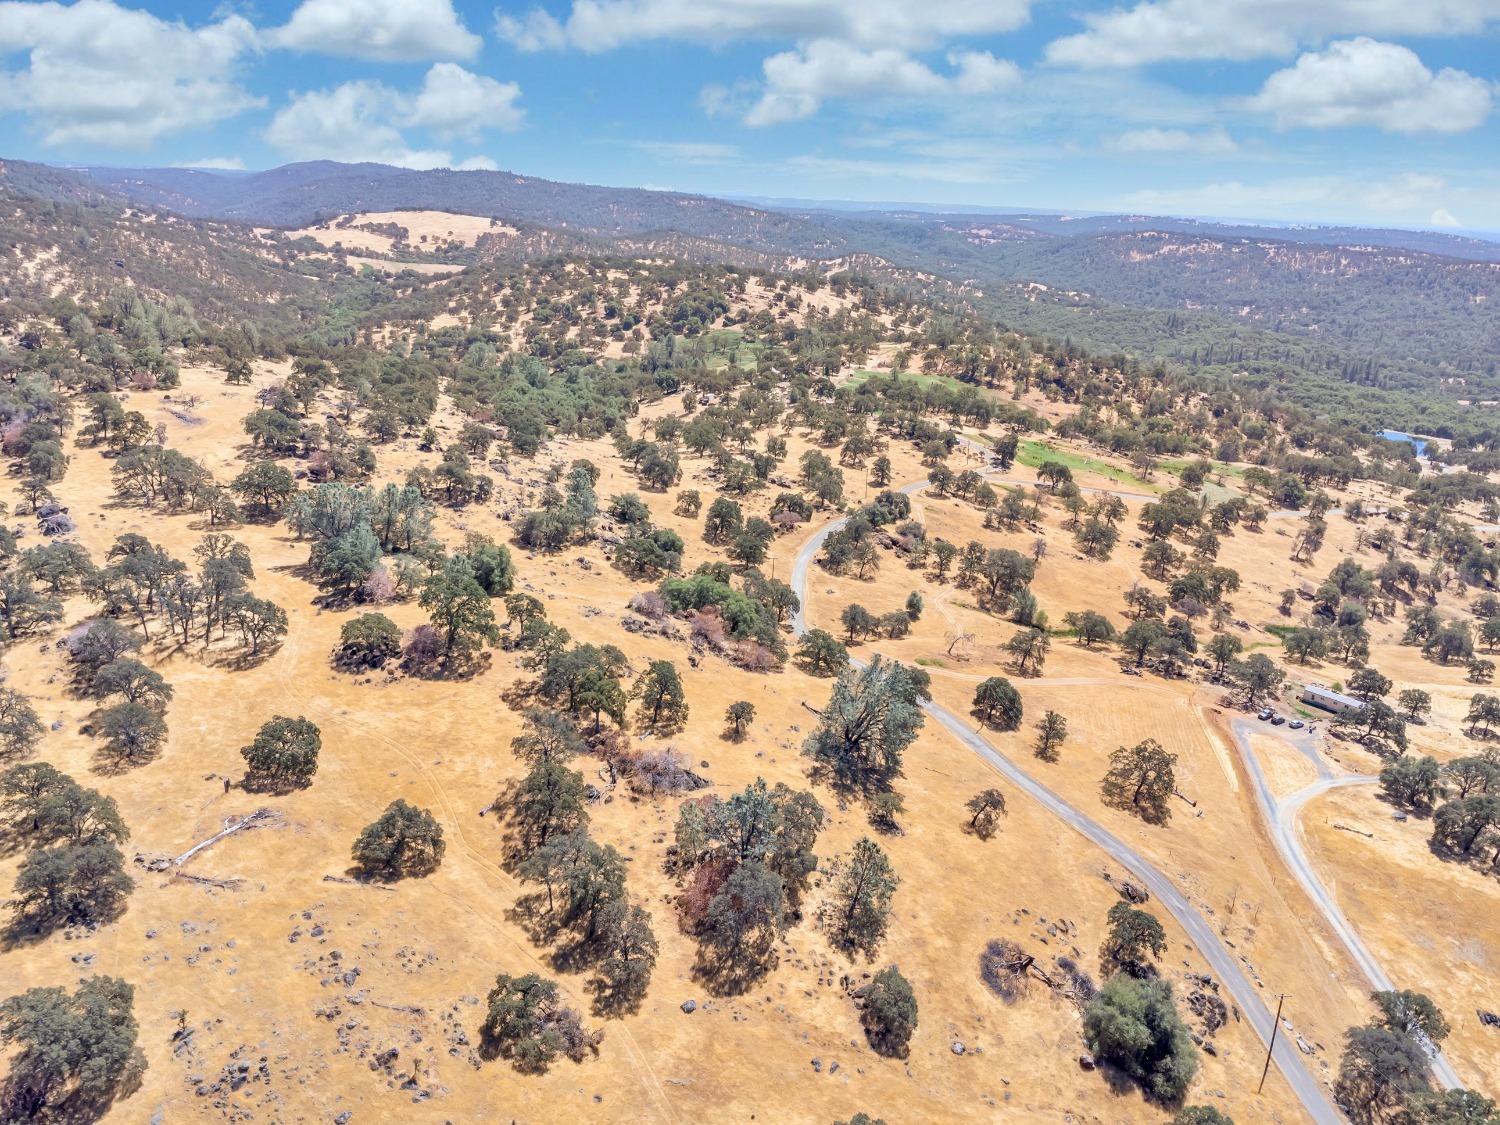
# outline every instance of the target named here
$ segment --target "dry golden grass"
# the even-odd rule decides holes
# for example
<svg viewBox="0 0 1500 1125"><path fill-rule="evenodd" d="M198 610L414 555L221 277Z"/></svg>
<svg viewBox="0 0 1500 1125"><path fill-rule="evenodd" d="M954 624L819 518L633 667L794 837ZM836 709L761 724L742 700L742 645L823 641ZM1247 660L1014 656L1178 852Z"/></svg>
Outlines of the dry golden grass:
<svg viewBox="0 0 1500 1125"><path fill-rule="evenodd" d="M383 231L362 228L396 226L406 230L403 250L433 251L452 246L473 247L481 237L488 235L510 236L517 233L514 227L489 218L432 211L391 211L363 213L343 217L333 222L310 226L285 232L288 238L309 237L329 248L341 247L348 251L362 251L388 254L397 248L397 240Z"/></svg>
<svg viewBox="0 0 1500 1125"><path fill-rule="evenodd" d="M594 834L628 855L630 892L652 912L662 954L641 1011L607 1022L599 1057L533 1077L471 1059L484 996L497 972L544 971L586 1008L585 975L556 969L511 913L523 890L502 867L502 827L479 811L523 771L508 746L520 723L500 694L523 676L512 655L496 650L482 673L461 682L345 675L328 664L341 624L358 609L319 610L300 571L308 550L281 526L236 528L254 555L255 590L288 610L291 635L262 665L232 671L217 652L151 650L150 658L175 686L169 745L159 759L124 774L98 773L93 741L79 733L92 705L71 695L55 637L18 644L6 657L11 679L63 726L45 739L40 756L117 798L133 833L126 855L177 855L233 817L267 804L282 810L285 824L231 837L193 859L190 872L244 882L224 891L133 868L138 887L119 923L0 952L0 973L9 983L68 984L92 971L132 980L149 1068L141 1091L115 1108L110 1120L212 1120L247 1111L266 1121L321 1121L349 1109L356 1120L833 1121L863 1109L893 1122L979 1120L1158 1122L1162 1112L1077 1066L1083 1047L1077 1010L1039 985L1009 1007L982 988L976 960L990 938L1013 937L1043 962L1074 955L1094 976L1118 868L1017 792L996 839L981 842L965 831L964 801L997 778L967 751L929 725L906 756L902 834L880 837L902 879L887 942L874 963L848 962L819 932L814 909L827 890L815 876L808 916L778 947L778 967L742 996L714 999L692 975L695 946L675 926L674 885L662 868L678 801L638 799L618 788L591 809ZM1122 677L1111 657L1058 640L1042 678L1019 682L1028 727L992 740L1175 877L1273 992L1293 993L1289 1017L1319 1051L1313 1065L1329 1073L1343 1027L1363 1018L1362 984L1315 921L1260 831L1250 794L1205 692L1188 683ZM627 635L617 626L628 597L647 585L625 580L592 544L548 557L516 553L520 580L578 640L621 643L636 669L659 657L678 663L692 712L685 730L669 738L724 795L760 777L807 787L800 745L831 685L794 670L757 677L710 655L691 668L685 643ZM927 665L938 701L963 714L978 679L1003 669L998 647L1013 628L964 604L971 595L935 584L888 555L869 583L812 572L811 618L829 624L851 599L884 613L921 588L928 608L909 639L862 646ZM353 836L396 796L434 810L448 835L447 860L435 875L387 890L343 882ZM185 559L205 529L195 516L164 516L111 503L108 459L80 447L58 492L80 517L79 539L99 558L119 533L140 530ZM306 715L323 729L322 767L310 789L276 799L224 791L221 778L241 776L239 749L272 714ZM1220 1105L1240 1123L1301 1121L1301 1110L1275 1073L1257 1098L1261 1045L1246 1024L1230 1021L1206 1058L1191 1100ZM227 479L240 467L241 419L276 370L262 365L254 387L225 387L208 371L186 370L183 390L201 395L203 425L184 426L147 395L129 404L168 424L169 442ZM1177 804L1171 826L1156 829L1101 804L1097 789L1111 749L1153 735L1180 754L1179 785L1198 805ZM1047 517L1050 551L1034 587L1056 622L1068 607L1116 613L1140 558L1126 543L1108 565L1077 559L1055 509ZM470 530L508 538L501 511L531 502L545 461L588 457L601 467L600 497L638 488L606 443L558 440L537 464L507 465L488 508L441 512L438 533L452 547ZM895 962L916 986L922 1020L908 1061L884 1059L869 1051L843 983ZM1317 579L1344 547L1340 524L1313 567L1292 567L1279 528L1227 540L1222 561L1247 575L1236 612L1257 624L1277 622L1276 595L1292 574ZM1027 548L1033 536L981 532L977 513L951 500L918 500L932 534ZM816 850L831 859L871 830L862 808L817 791L832 818ZM1395 869L1403 918L1407 894L1470 893L1429 857ZM1068 715L1072 732L1056 765L1031 760L1030 725L1049 706ZM701 522L674 515L671 495L642 494L658 522L684 534L691 567L718 554L700 543ZM1162 969L1184 995L1202 960L1165 915L1170 948ZM722 739L723 711L736 698L757 706L750 737L736 745ZM196 1094L234 1061L267 1069L236 1093ZM404 441L380 450L380 479L398 479L424 456ZM776 545L769 569L784 577L801 541L831 512ZM909 449L892 449L898 482L923 476ZM714 495L701 462L689 461L682 485ZM403 627L420 623L422 611L410 603L385 609ZM589 782L608 787L597 761L579 762ZM450 437L461 422L445 405L437 428ZM1453 968L1428 966L1437 997ZM848 495L861 499L863 473L847 470ZM1487 1061L1466 1039L1460 1067ZM16 859L0 858L0 886L11 883ZM174 1048L179 1010L194 1035ZM955 629L974 639L946 653ZM73 600L67 625L91 612ZM793 435L788 465L808 446ZM389 1068L370 1062L394 1047Z"/></svg>
<svg viewBox="0 0 1500 1125"><path fill-rule="evenodd" d="M1415 987L1433 996L1454 1029L1442 1046L1461 1077L1492 1097L1500 1070L1500 1033L1480 1023L1475 1009L1496 1010L1495 983L1500 973L1500 938L1494 922L1500 915L1500 885L1492 874L1437 859L1429 849L1430 821L1419 817L1397 822L1390 807L1374 799L1369 790L1335 790L1306 808L1300 820L1310 855L1347 918L1400 987Z"/></svg>

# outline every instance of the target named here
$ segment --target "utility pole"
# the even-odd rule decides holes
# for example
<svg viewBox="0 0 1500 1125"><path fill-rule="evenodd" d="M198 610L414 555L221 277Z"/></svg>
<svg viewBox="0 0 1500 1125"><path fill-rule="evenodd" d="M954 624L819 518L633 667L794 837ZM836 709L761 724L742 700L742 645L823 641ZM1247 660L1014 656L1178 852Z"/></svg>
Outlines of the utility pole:
<svg viewBox="0 0 1500 1125"><path fill-rule="evenodd" d="M1273 1025L1272 1035L1269 1043L1264 1067L1261 1079L1257 1089L1257 1095L1262 1091L1268 1072L1281 1020L1282 1007L1286 994L1280 994L1278 998L1278 1005Z"/></svg>

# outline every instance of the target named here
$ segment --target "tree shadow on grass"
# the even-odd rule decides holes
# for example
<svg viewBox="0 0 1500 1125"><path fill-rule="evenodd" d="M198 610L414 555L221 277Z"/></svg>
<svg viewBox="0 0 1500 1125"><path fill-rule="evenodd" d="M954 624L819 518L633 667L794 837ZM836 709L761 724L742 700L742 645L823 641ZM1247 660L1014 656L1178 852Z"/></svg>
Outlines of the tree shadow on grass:
<svg viewBox="0 0 1500 1125"><path fill-rule="evenodd" d="M244 792L283 796L310 787L312 783L311 779L301 781L268 777L247 772L240 781L239 786Z"/></svg>
<svg viewBox="0 0 1500 1125"><path fill-rule="evenodd" d="M0 1089L0 1121L45 1121L54 1125L89 1125L102 1119L118 1101L129 1098L139 1090L146 1064L143 1057L131 1058L126 1068L118 1075L112 1088L104 1091L75 1090L56 1102L40 1104L34 1090L24 1087L13 1078L8 1079Z"/></svg>
<svg viewBox="0 0 1500 1125"><path fill-rule="evenodd" d="M416 661L409 659L402 662L402 669L415 678L431 681L447 681L458 682L471 680L481 675L489 669L492 663L490 651L482 650L471 654L455 654L448 658L431 661Z"/></svg>
<svg viewBox="0 0 1500 1125"><path fill-rule="evenodd" d="M500 693L501 700L513 710L520 712L534 705L539 692L539 684L533 680L517 679Z"/></svg>
<svg viewBox="0 0 1500 1125"><path fill-rule="evenodd" d="M726 997L743 994L774 970L779 962L772 943L768 941L755 948L746 947L737 954L724 953L707 944L700 944L691 975L715 996Z"/></svg>
<svg viewBox="0 0 1500 1125"><path fill-rule="evenodd" d="M270 644L263 644L259 650L242 649L214 655L208 662L213 667L233 672L247 671L262 665L280 650L281 642Z"/></svg>
<svg viewBox="0 0 1500 1125"><path fill-rule="evenodd" d="M561 912L555 904L549 909L547 894L545 890L521 895L506 913L507 920L522 929L532 943L541 946L550 945L566 928Z"/></svg>
<svg viewBox="0 0 1500 1125"><path fill-rule="evenodd" d="M118 777L151 763L161 757L163 748L159 747L149 752L125 753L107 745L103 745L96 749L92 757L91 772L101 777Z"/></svg>
<svg viewBox="0 0 1500 1125"><path fill-rule="evenodd" d="M1131 1096L1138 1093L1145 1097L1146 1091L1130 1075L1108 1061L1096 1059L1096 1069L1111 1096L1119 1098Z"/></svg>
<svg viewBox="0 0 1500 1125"><path fill-rule="evenodd" d="M45 941L55 933L75 925L91 930L118 921L128 909L129 890L117 894L111 901L97 903L90 917L83 919L72 917L64 911L28 910L15 909L17 904L12 905L12 918L0 933L0 951L9 951L22 947L35 945Z"/></svg>
<svg viewBox="0 0 1500 1125"><path fill-rule="evenodd" d="M592 1008L593 1014L601 1018L620 1018L638 1013L646 994L645 987L615 987L602 977L596 977L586 985L595 997Z"/></svg>

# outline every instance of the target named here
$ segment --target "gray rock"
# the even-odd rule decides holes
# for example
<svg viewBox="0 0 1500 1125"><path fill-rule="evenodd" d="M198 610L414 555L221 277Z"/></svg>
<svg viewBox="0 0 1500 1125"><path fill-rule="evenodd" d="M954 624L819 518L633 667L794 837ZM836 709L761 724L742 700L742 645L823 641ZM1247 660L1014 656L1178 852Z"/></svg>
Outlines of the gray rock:
<svg viewBox="0 0 1500 1125"><path fill-rule="evenodd" d="M951 1046L951 1050L953 1054L960 1056L964 1055L966 1051L966 1047L964 1043L960 1041L954 1041Z"/></svg>
<svg viewBox="0 0 1500 1125"><path fill-rule="evenodd" d="M697 1004L695 1000L690 999L683 1002L680 1007L683 1012L689 1015L697 1009Z"/></svg>

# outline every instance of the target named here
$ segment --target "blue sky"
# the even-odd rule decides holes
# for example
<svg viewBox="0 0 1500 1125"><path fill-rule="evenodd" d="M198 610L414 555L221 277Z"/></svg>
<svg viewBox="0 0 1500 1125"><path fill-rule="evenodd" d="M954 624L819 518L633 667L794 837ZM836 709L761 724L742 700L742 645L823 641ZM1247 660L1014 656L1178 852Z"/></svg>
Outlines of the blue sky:
<svg viewBox="0 0 1500 1125"><path fill-rule="evenodd" d="M254 169L313 158L512 170L556 179L746 195L1117 211L1500 230L1500 0L708 0L499 0L290 0L232 3L0 2L0 155L60 163L203 164Z"/></svg>

